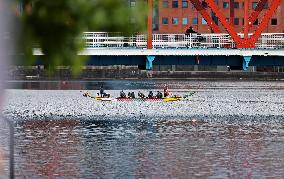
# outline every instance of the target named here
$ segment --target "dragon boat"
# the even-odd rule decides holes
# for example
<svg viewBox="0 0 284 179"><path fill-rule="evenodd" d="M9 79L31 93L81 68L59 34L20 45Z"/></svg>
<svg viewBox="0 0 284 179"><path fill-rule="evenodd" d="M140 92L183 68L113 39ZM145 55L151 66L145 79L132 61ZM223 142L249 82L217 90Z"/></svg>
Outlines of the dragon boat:
<svg viewBox="0 0 284 179"><path fill-rule="evenodd" d="M127 98L129 97L123 98L119 97L115 98L109 97L103 97L95 96L97 97L92 96L88 93L84 93L83 96L85 97L89 97L94 99L98 101L107 101L114 102L112 101L129 102L168 102L181 101L185 101L190 100L190 97L196 92L190 92L189 94L182 96L184 97L173 95L175 96L160 98L155 98L157 97L151 98Z"/></svg>

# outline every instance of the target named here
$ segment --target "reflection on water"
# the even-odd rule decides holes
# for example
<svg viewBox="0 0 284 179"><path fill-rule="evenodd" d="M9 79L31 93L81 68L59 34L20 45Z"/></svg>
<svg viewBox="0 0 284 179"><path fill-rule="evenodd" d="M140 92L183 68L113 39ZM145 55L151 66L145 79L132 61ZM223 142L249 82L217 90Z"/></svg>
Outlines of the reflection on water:
<svg viewBox="0 0 284 179"><path fill-rule="evenodd" d="M202 122L197 119L174 120L168 121L142 120L136 121L129 119L106 120L102 121L97 119L86 121L82 121L69 119L57 121L32 121L18 122L16 128L16 176L21 177L31 177L36 178L40 177L87 178L203 178L211 177L216 178L259 178L274 177L279 178L284 175L284 126L282 121L267 124L263 123L240 124L227 122L221 123L212 123Z"/></svg>
<svg viewBox="0 0 284 179"><path fill-rule="evenodd" d="M263 82L265 81L256 81L252 82L246 81L200 81L176 80L132 80L110 80L108 81L11 81L7 82L8 88L13 89L22 89L45 90L98 90L102 84L106 90L120 90L125 89L129 90L138 89L162 89L165 83L168 83L170 89L204 89L202 88L211 89L236 89L240 88L249 89L284 89L283 82L275 81Z"/></svg>

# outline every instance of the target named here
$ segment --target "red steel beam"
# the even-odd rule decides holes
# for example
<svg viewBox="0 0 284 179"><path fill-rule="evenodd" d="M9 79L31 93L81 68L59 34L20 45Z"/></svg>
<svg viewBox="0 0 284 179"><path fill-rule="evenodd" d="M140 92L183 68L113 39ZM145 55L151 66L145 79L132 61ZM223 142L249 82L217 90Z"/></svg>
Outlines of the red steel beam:
<svg viewBox="0 0 284 179"><path fill-rule="evenodd" d="M257 5L256 7L249 18L249 28L251 28L253 24L256 20L260 13L264 8L268 1L269 0L260 0Z"/></svg>
<svg viewBox="0 0 284 179"><path fill-rule="evenodd" d="M234 41L237 45L238 46L242 43L241 39L237 34L232 25L230 25L228 21L227 21L225 17L222 13L217 5L215 4L214 0L205 0L208 5L216 15L217 16L219 20L226 29L231 36Z"/></svg>
<svg viewBox="0 0 284 179"><path fill-rule="evenodd" d="M243 39L240 38L234 29L233 25L228 22L225 17L222 13L219 8L215 3L214 0L204 0L216 15L221 23L225 28L236 44L237 48L254 48L256 43L262 32L268 23L271 18L273 14L277 9L281 2L281 0L274 0L269 9L264 16L261 22L251 38L248 38L248 35L249 25L253 24L259 14L267 2L267 0L262 0L259 2L255 11L249 18L249 5L248 0L245 0L245 26L244 30L245 38ZM218 30L218 32L220 31L217 25L214 23L209 15L202 5L199 0L190 0L195 7L207 22L213 22L209 24L210 25L214 24Z"/></svg>
<svg viewBox="0 0 284 179"><path fill-rule="evenodd" d="M231 25L234 25L234 0L230 0L230 21Z"/></svg>
<svg viewBox="0 0 284 179"><path fill-rule="evenodd" d="M245 0L244 3L244 38L247 39L248 39L248 34L249 30L248 28L249 22L249 18L248 20L249 16L249 0Z"/></svg>
<svg viewBox="0 0 284 179"><path fill-rule="evenodd" d="M273 2L270 6L268 11L267 11L258 27L254 33L251 38L251 43L255 44L260 36L261 36L261 34L264 29L267 25L272 16L280 5L281 1L282 0L273 0Z"/></svg>
<svg viewBox="0 0 284 179"><path fill-rule="evenodd" d="M207 23L215 33L221 33L221 31L214 21L213 21L211 17L203 6L201 2L199 1L201 0L190 0L192 4L193 4L196 9L202 16L206 21Z"/></svg>
<svg viewBox="0 0 284 179"><path fill-rule="evenodd" d="M148 17L147 32L147 49L152 49L153 45L152 44L152 15L153 11L152 13L153 9L153 0L148 0Z"/></svg>

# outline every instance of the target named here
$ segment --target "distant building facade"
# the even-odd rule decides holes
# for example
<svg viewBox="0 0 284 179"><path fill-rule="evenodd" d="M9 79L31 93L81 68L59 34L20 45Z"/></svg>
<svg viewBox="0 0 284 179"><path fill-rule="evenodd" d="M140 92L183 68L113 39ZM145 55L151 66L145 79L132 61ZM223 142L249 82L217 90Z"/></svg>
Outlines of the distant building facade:
<svg viewBox="0 0 284 179"><path fill-rule="evenodd" d="M184 33L188 26L192 26L195 30L201 33L211 33L211 28L207 24L207 23L195 8L189 0L159 0L158 6L159 16L159 29L155 32L160 33ZM268 33L276 32L280 33L284 32L284 18L282 17L284 13L284 1L282 1L280 6L269 21L268 25L263 32L270 32ZM234 26L237 32L242 32L243 27L244 23L244 0L234 0ZM229 20L230 14L230 0L215 0L224 16ZM274 0L268 0L268 4L264 7L266 8L261 13L251 29L251 32L253 32L260 22L264 14L267 10L270 4ZM249 5L250 13L254 11L252 10L257 6L258 0L251 0ZM222 31L222 32L226 32L222 25L218 21L218 25ZM213 19L216 18L211 11L208 11Z"/></svg>
<svg viewBox="0 0 284 179"><path fill-rule="evenodd" d="M200 33L212 33L211 28L207 24L207 23L200 13L194 7L190 0L157 0L158 2L154 8L153 17L153 29L155 33L184 33L189 26L192 26L194 30L198 31ZM274 33L284 33L284 18L282 17L284 13L284 1L282 1L280 6L274 14L270 20L267 26L263 32ZM234 25L236 32L242 32L244 23L244 0L234 0ZM229 22L230 14L230 0L215 0L221 11L228 20ZM253 32L261 21L262 17L269 7L273 0L268 0L268 4L267 4L250 30L250 32ZM250 14L252 13L254 8L257 6L258 0L249 0L249 6ZM219 21L218 25L222 32L226 33L224 28ZM209 13L213 19L217 19L212 12L208 10ZM130 4L134 5L137 0L129 0Z"/></svg>

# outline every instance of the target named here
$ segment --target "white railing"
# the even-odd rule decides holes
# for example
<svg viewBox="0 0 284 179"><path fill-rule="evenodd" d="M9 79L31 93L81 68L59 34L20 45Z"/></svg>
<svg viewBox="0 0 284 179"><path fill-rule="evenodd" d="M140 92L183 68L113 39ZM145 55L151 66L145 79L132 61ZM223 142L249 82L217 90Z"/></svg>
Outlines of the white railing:
<svg viewBox="0 0 284 179"><path fill-rule="evenodd" d="M235 44L231 37L227 34L192 34L188 35L182 34L153 34L153 39L152 43L154 49L165 48L235 48ZM129 37L125 37L118 33L94 32L86 32L82 35L86 43L86 48L146 48L147 44L147 40L146 35L137 35ZM284 33L263 33L256 43L256 49L277 49L284 48ZM237 34L242 38L243 38L243 34ZM249 34L250 37L253 34Z"/></svg>

